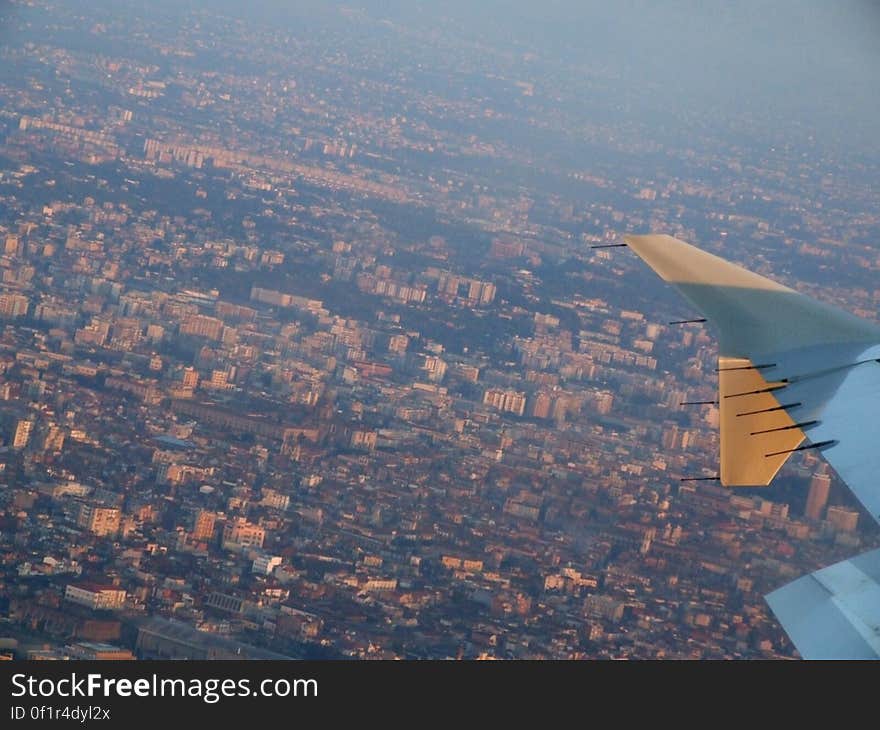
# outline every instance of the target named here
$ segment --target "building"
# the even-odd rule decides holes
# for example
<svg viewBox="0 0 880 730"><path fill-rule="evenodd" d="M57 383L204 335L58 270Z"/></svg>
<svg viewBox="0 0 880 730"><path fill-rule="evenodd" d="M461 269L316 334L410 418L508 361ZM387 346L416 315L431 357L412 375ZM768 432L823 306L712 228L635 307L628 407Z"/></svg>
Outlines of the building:
<svg viewBox="0 0 880 730"><path fill-rule="evenodd" d="M197 388L199 381L199 374L193 367L188 367L184 369L182 376L182 386L189 388Z"/></svg>
<svg viewBox="0 0 880 730"><path fill-rule="evenodd" d="M494 239L491 245L490 252L491 257L500 259L513 258L519 257L523 255L525 248L524 243L517 241L507 241L499 239Z"/></svg>
<svg viewBox="0 0 880 730"><path fill-rule="evenodd" d="M258 525L248 522L244 517L238 517L226 523L223 532L223 545L224 549L247 548L253 547L262 548L265 538L265 530Z"/></svg>
<svg viewBox="0 0 880 730"><path fill-rule="evenodd" d="M434 382L441 382L445 376L447 369L447 365L445 361L436 356L425 356L424 361L420 369L425 374L429 381Z"/></svg>
<svg viewBox="0 0 880 730"><path fill-rule="evenodd" d="M831 481L829 475L821 473L816 475L812 478L806 504L805 515L810 520L817 521L821 519L823 511L828 501Z"/></svg>
<svg viewBox="0 0 880 730"><path fill-rule="evenodd" d="M155 617L151 617L139 625L136 650L140 657L146 659L190 659L195 660L244 659L290 659L290 658L228 638L197 630L182 622Z"/></svg>
<svg viewBox="0 0 880 730"><path fill-rule="evenodd" d="M119 531L121 516L120 509L113 507L105 507L84 503L80 505L77 520L77 525L86 529L99 537L113 536Z"/></svg>
<svg viewBox="0 0 880 730"><path fill-rule="evenodd" d="M827 509L826 519L836 530L844 532L855 532L857 528L859 516L859 512L839 506L832 506Z"/></svg>
<svg viewBox="0 0 880 730"><path fill-rule="evenodd" d="M598 595L593 595L586 598L584 602L584 611L587 616L593 618L599 618L615 622L620 621L623 617L625 609L625 604L608 596Z"/></svg>
<svg viewBox="0 0 880 730"><path fill-rule="evenodd" d="M211 540L214 534L216 518L216 514L206 510L199 510L194 522L192 536L194 540Z"/></svg>
<svg viewBox="0 0 880 730"><path fill-rule="evenodd" d="M487 389L484 394L483 403L503 412L510 412L520 416L524 414L526 402L526 397L525 393L511 390L491 389Z"/></svg>
<svg viewBox="0 0 880 730"><path fill-rule="evenodd" d="M282 564L283 558L279 556L271 556L265 555L257 558L253 561L252 568L252 572L261 575L271 575L275 568Z"/></svg>
<svg viewBox="0 0 880 730"><path fill-rule="evenodd" d="M366 581L363 587L363 591L368 592L381 592L396 591L398 583L397 579L371 579Z"/></svg>
<svg viewBox="0 0 880 730"><path fill-rule="evenodd" d="M84 660L106 660L111 661L134 660L135 658L131 651L107 643L99 642L81 642L65 647L65 652L71 659Z"/></svg>
<svg viewBox="0 0 880 730"><path fill-rule="evenodd" d="M290 503L290 497L287 495L265 487L262 492L261 504L274 509L283 510L288 510Z"/></svg>
<svg viewBox="0 0 880 730"><path fill-rule="evenodd" d="M377 431L359 429L351 432L349 444L352 448L368 450L371 451L375 448L377 440Z"/></svg>
<svg viewBox="0 0 880 730"><path fill-rule="evenodd" d="M230 371L226 370L214 369L211 374L211 377L206 387L217 390L225 390L233 387L229 381Z"/></svg>
<svg viewBox="0 0 880 730"><path fill-rule="evenodd" d="M67 584L65 591L65 599L73 603L84 606L93 610L115 610L124 607L127 594L125 590L111 585L104 585L93 583L81 583L77 585Z"/></svg>
<svg viewBox="0 0 880 730"><path fill-rule="evenodd" d="M28 311L29 301L27 297L19 294L4 294L0 296L0 318L14 318L26 316Z"/></svg>
<svg viewBox="0 0 880 730"><path fill-rule="evenodd" d="M468 382L475 383L479 380L480 370L478 367L472 365L460 364L454 367L454 375L461 380Z"/></svg>
<svg viewBox="0 0 880 730"><path fill-rule="evenodd" d="M43 443L43 450L52 453L60 453L64 445L65 435L64 431L56 425L51 425L46 432Z"/></svg>
<svg viewBox="0 0 880 730"><path fill-rule="evenodd" d="M34 425L33 421L25 419L20 419L17 424L13 440L13 449L23 449L27 444Z"/></svg>
<svg viewBox="0 0 880 730"><path fill-rule="evenodd" d="M184 320L181 324L180 329L181 334L204 337L212 340L219 341L221 337L224 325L221 319L200 315L191 315Z"/></svg>
<svg viewBox="0 0 880 730"><path fill-rule="evenodd" d="M78 344L101 346L105 344L109 336L110 326L109 322L94 319L91 323L81 328L75 330L74 337L74 341Z"/></svg>
<svg viewBox="0 0 880 730"><path fill-rule="evenodd" d="M234 614L243 615L252 604L237 596L216 592L212 592L205 600L205 606L221 611Z"/></svg>
<svg viewBox="0 0 880 730"><path fill-rule="evenodd" d="M528 414L535 418L546 419L550 416L552 401L550 395L544 392L540 392L528 400L529 405Z"/></svg>
<svg viewBox="0 0 880 730"><path fill-rule="evenodd" d="M614 398L612 393L605 391L594 394L594 403L596 412L601 415L607 415L611 412Z"/></svg>
<svg viewBox="0 0 880 730"><path fill-rule="evenodd" d="M406 352L409 343L409 339L406 335L400 334L396 334L391 336L390 336L388 344L388 351L393 353L402 354Z"/></svg>

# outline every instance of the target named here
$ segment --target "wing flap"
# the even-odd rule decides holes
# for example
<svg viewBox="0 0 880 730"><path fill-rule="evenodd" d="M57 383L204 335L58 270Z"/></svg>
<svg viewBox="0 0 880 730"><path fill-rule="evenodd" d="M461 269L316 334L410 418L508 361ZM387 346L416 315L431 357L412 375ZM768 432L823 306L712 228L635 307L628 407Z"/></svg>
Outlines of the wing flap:
<svg viewBox="0 0 880 730"><path fill-rule="evenodd" d="M750 360L741 358L719 357L719 389L721 450L720 479L723 486L767 486L795 448L805 439L804 433L775 396L786 387L783 382L766 380Z"/></svg>

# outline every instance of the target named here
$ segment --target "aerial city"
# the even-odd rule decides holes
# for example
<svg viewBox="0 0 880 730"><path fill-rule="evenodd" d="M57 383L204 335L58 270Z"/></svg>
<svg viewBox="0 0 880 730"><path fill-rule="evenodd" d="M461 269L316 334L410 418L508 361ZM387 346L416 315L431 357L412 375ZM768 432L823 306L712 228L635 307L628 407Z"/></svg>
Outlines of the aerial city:
<svg viewBox="0 0 880 730"><path fill-rule="evenodd" d="M769 487L730 490L713 480L719 463L718 340L705 321L622 245L625 234L662 231L872 322L879 320L880 150L864 107L878 101L841 83L831 105L818 70L815 94L764 87L746 100L747 79L725 77L731 96L653 47L628 60L626 44L603 46L598 20L577 56L575 37L550 47L528 15L492 23L500 4L372 3L171 2L14 0L0 6L0 657L12 659L350 658L355 659L762 659L800 656L763 597L799 576L880 545L877 525L816 451L796 452ZM658 68L681 71L664 85L651 70L633 70L656 53ZM850 52L869 54L855 38Z"/></svg>

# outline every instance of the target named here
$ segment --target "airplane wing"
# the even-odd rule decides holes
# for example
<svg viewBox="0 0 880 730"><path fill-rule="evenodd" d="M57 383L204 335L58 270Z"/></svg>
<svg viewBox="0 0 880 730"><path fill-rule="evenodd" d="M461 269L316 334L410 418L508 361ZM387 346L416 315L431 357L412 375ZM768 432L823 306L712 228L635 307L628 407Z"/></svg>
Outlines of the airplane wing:
<svg viewBox="0 0 880 730"><path fill-rule="evenodd" d="M767 486L791 454L806 449L818 450L853 492L876 522L880 522L880 451L874 426L880 404L880 326L816 300L667 235L624 236L627 245L703 314L719 336L719 400L721 431L720 482L725 486ZM849 656L854 645L836 644L835 633L816 642L802 638L814 631L821 635L832 614L859 636L870 630L877 636L864 645L877 656L880 629L880 550L811 574L769 595L767 599L803 656Z"/></svg>
<svg viewBox="0 0 880 730"><path fill-rule="evenodd" d="M802 656L812 659L880 659L880 550L874 550L802 577L767 595L766 600Z"/></svg>

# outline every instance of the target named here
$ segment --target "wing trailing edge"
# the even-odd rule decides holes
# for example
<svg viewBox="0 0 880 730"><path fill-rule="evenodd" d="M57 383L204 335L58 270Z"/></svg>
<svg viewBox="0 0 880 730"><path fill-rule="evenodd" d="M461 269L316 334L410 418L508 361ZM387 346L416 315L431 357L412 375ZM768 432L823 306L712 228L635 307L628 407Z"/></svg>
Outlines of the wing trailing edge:
<svg viewBox="0 0 880 730"><path fill-rule="evenodd" d="M721 433L720 480L723 486L767 486L796 447L806 438L797 423L779 401L777 395L785 384L777 381L766 380L750 360L721 356L719 360L719 398Z"/></svg>

